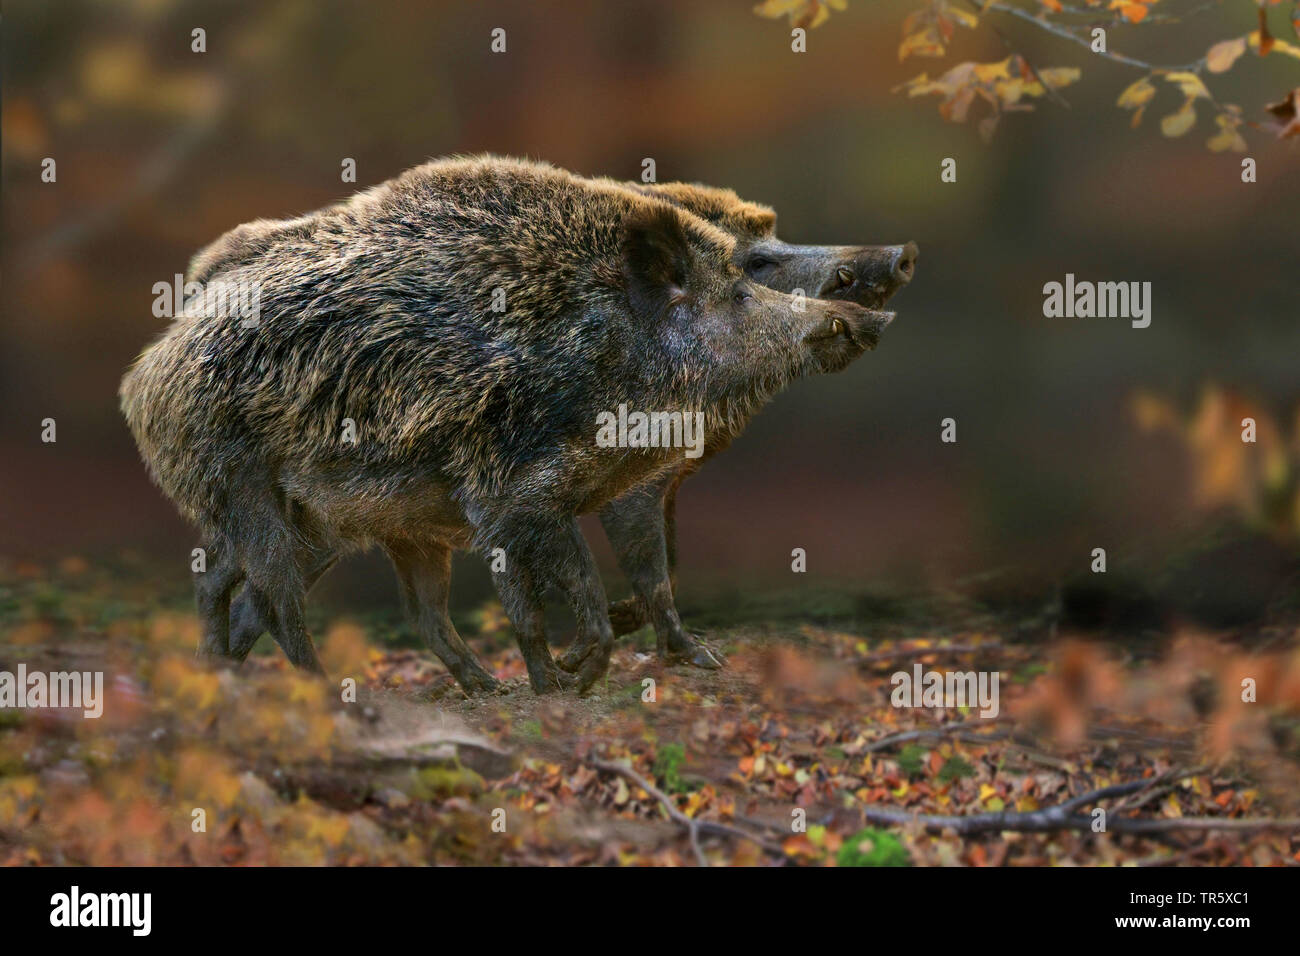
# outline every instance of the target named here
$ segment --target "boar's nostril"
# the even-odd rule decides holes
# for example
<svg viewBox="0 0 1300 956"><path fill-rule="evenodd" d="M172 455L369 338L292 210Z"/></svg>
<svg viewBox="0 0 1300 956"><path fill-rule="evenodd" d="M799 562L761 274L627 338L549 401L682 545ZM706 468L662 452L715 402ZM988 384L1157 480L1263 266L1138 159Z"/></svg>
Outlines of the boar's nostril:
<svg viewBox="0 0 1300 956"><path fill-rule="evenodd" d="M909 283L915 274L916 261L919 255L919 249L913 241L902 247L894 265L893 278L901 284Z"/></svg>

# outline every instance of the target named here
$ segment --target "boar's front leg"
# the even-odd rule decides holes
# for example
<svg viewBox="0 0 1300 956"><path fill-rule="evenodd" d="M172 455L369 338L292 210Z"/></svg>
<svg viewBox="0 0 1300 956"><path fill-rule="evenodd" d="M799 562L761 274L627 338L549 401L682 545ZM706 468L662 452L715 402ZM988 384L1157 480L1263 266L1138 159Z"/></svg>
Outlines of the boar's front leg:
<svg viewBox="0 0 1300 956"><path fill-rule="evenodd" d="M386 549L397 571L403 604L410 619L431 649L442 660L466 694L489 693L499 689L499 683L482 665L459 637L447 613L452 556L450 547L440 543L417 544L404 542L385 544Z"/></svg>
<svg viewBox="0 0 1300 956"><path fill-rule="evenodd" d="M675 601L677 555L675 517L675 498L680 484L694 469L686 467L664 476L645 488L636 488L608 504L601 517L602 525L617 552L621 547L613 541L616 530L612 525L635 526L638 521L653 534L653 525L657 527L664 540L669 580ZM609 612L616 637L631 633L652 622L648 604L639 596L611 603ZM657 496L646 497L648 489L655 489ZM639 543L637 539L633 539L629 546L637 548ZM623 560L620 553L619 560L622 567Z"/></svg>
<svg viewBox="0 0 1300 956"><path fill-rule="evenodd" d="M631 582L638 604L644 608L655 629L658 656L667 662L686 663L709 669L717 669L720 665L704 646L693 641L683 630L674 599L674 585L670 570L665 506L668 495L675 490L680 476L670 476L668 484L656 483L639 488L606 506L600 517L622 570ZM565 667L584 657L585 649L579 640L563 663Z"/></svg>
<svg viewBox="0 0 1300 956"><path fill-rule="evenodd" d="M558 671L546 640L543 596L551 585L564 592L577 621L578 639L589 651L575 668L579 692L586 691L606 672L614 636L609 621L606 599L594 559L573 515L543 517L532 514L493 521L491 531L481 535L488 552L499 546L505 550L505 562L493 562L493 576L506 611L516 632L534 690L540 693L566 686L572 679Z"/></svg>

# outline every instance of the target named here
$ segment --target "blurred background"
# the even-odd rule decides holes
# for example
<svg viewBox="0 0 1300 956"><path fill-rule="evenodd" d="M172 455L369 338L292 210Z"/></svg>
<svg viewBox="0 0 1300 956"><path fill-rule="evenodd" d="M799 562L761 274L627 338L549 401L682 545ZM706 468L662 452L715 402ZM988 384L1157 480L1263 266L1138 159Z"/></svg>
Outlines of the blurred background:
<svg viewBox="0 0 1300 956"><path fill-rule="evenodd" d="M1092 548L1106 547L1112 581L1135 581L1132 599L1117 585L1093 607L1175 609L1231 623L1295 602L1297 410L1300 399L1295 142L1248 130L1260 181L1242 184L1239 154L1208 152L1209 115L1184 139L1163 139L1154 120L1177 107L1178 95L1162 89L1144 126L1133 130L1115 97L1142 74L1004 18L998 28L1038 66L1082 66L1065 107L1040 99L1035 112L1008 114L987 146L971 124L945 123L932 100L890 92L917 73L1006 57L1005 42L989 29L959 30L945 60L898 59L901 24L916 0L854 0L809 34L806 54L791 53L789 23L755 16L750 0L407 2L60 2L6 3L3 78L3 324L0 328L0 557L32 569L63 561L150 569L163 589L187 590L193 533L149 482L116 406L116 385L130 362L166 323L152 315L153 285L183 271L191 254L228 228L257 217L289 217L332 202L430 158L475 150L541 158L576 172L635 179L650 156L661 180L701 180L775 206L782 239L818 243L920 243L918 278L893 301L900 315L879 349L839 375L796 383L753 422L743 438L684 486L679 501L682 606L704 606L708 595L827 589L861 611L880 587L972 587L1013 602L1088 572ZM1081 279L1152 282L1153 322L1143 331L1120 319L1044 319L1042 286L1070 272ZM1188 62L1217 40L1254 28L1254 5L1228 3L1180 26L1112 29L1111 47L1160 62ZM1249 57L1215 83L1216 96L1245 106L1248 118L1298 84L1296 60ZM346 562L322 586L326 606L395 606L390 573L375 555ZM458 558L456 605L464 609L491 593L479 560ZM1240 409L1269 422L1271 446L1240 444ZM598 525L587 524L614 596L624 593ZM793 547L807 549L808 574L790 574ZM940 443L940 420L956 418L958 443ZM57 419L57 444L41 443L43 418ZM507 53L490 53L490 32L506 29ZM357 184L340 182L341 161L356 159ZM957 159L957 182L939 181L944 157ZM41 182L42 158L57 160L57 183ZM206 30L206 53L190 52L193 28Z"/></svg>

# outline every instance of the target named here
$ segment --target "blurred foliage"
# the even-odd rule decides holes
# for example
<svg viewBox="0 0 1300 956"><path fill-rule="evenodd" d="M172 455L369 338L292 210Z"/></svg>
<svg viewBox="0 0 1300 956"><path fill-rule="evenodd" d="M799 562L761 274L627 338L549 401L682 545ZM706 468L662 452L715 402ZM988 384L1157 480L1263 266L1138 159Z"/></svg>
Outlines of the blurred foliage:
<svg viewBox="0 0 1300 956"><path fill-rule="evenodd" d="M1135 395L1132 408L1139 426L1148 431L1162 431L1174 435L1185 448L1191 469L1196 505L1206 510L1227 506L1235 508L1250 525L1264 530L1281 540L1300 541L1300 406L1289 427L1262 404L1245 397L1240 391L1211 384L1203 388L1197 408L1182 414L1173 402L1147 392Z"/></svg>
<svg viewBox="0 0 1300 956"><path fill-rule="evenodd" d="M665 799L685 818L747 828L754 840L712 836L703 846L710 863L811 865L1123 863L1135 860L1281 864L1300 854L1293 829L1132 837L1073 832L989 834L966 838L907 827L863 830L862 811L886 806L921 813L1029 812L1120 780L1152 780L1150 799L1114 812L1158 819L1193 816L1265 821L1300 810L1300 664L1295 623L1236 636L1180 630L1153 656L1139 659L1126 642L1014 643L1006 633L974 630L943 601L928 604L932 617L890 640L826 628L744 627L713 635L733 648L724 672L665 667L620 641L606 687L585 698L532 695L518 650L472 642L507 690L489 698L467 699L429 653L373 647L367 629L347 620L329 621L320 644L329 682L294 673L280 655L253 658L239 671L201 667L190 657L199 633L194 614L156 606L151 580L69 559L59 567L1 565L0 668L100 670L106 674L103 717L93 721L66 710L0 710L0 863L120 865L579 864L682 865L694 855L681 829L666 825ZM967 708L912 710L891 705L891 674L914 662L934 672L996 667L1003 675L998 720L980 720ZM592 767L589 757L618 761L657 784L663 797ZM791 832L791 807L806 810L808 832ZM1175 766L1190 772L1174 786L1155 786ZM639 697L647 676L657 683L652 706ZM1241 681L1255 681L1255 703L1242 701ZM356 701L339 692L345 677L358 682ZM96 602L113 604L122 613L98 614Z"/></svg>
<svg viewBox="0 0 1300 956"><path fill-rule="evenodd" d="M1258 11L1258 26L1254 31L1214 43L1200 59L1182 66L1158 66L1110 49L1107 30L1120 26L1177 24L1220 4L1188 1L1179 8L1172 0L1081 0L1083 6L1063 4L1060 0L1028 0L1021 2L986 0L926 0L904 18L898 56L900 62L912 56L944 58L958 25L978 30L982 19L1011 18L1036 25L1054 38L1086 47L1095 55L1145 71L1146 75L1123 90L1116 105L1133 111L1132 125L1138 126L1146 107L1158 92L1152 80L1162 80L1176 87L1184 98L1180 107L1161 120L1161 133L1170 138L1182 136L1197 123L1196 104L1203 101L1213 107L1218 132L1206 142L1210 150L1243 152L1248 148L1240 133L1241 127L1272 128L1279 139L1300 134L1295 105L1296 90L1289 91L1282 103L1265 107L1261 101L1253 112L1269 112L1266 123L1245 120L1241 106L1218 102L1203 81L1203 75L1227 73L1249 48L1259 57L1274 55L1300 59L1300 47L1270 33L1267 8L1280 6L1283 0L1238 0L1238 7ZM1049 95L1065 104L1054 91L1080 79L1079 68L1035 68L1025 56L1015 53L1000 62L961 62L933 81L925 73L895 88L914 96L937 94L943 98L939 110L945 121L964 123L977 97L986 105L978 131L989 142L1003 113L1034 109L1024 98ZM796 28L818 27L829 19L831 10L847 10L847 0L765 0L753 9L760 17L787 17ZM1300 36L1300 13L1293 13L1287 26Z"/></svg>

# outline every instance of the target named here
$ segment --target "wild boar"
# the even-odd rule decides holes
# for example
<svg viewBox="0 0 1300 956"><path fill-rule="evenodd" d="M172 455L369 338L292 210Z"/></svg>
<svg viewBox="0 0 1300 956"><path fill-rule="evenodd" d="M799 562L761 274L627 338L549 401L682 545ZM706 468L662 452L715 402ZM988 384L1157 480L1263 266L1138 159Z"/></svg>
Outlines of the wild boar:
<svg viewBox="0 0 1300 956"><path fill-rule="evenodd" d="M576 518L681 466L682 447L608 447L594 439L599 417L621 406L699 415L706 435L734 436L766 401L797 376L840 370L874 344L893 316L846 302L799 301L752 282L735 264L735 239L673 204L532 163L482 156L427 163L319 215L308 233L292 232L226 276L258 286L261 315L256 325L187 309L136 362L119 389L123 411L154 481L202 531L210 562L195 586L202 627L201 654L228 657L231 591L245 579L254 604L295 666L321 669L303 619L306 571L323 556L378 543L395 563L408 607L425 639L468 692L496 686L456 633L445 611L451 550L470 547L486 557L537 693L566 686L545 642L543 597L552 586L568 598L585 652L575 671L582 691L605 674L613 638L604 591Z"/></svg>

